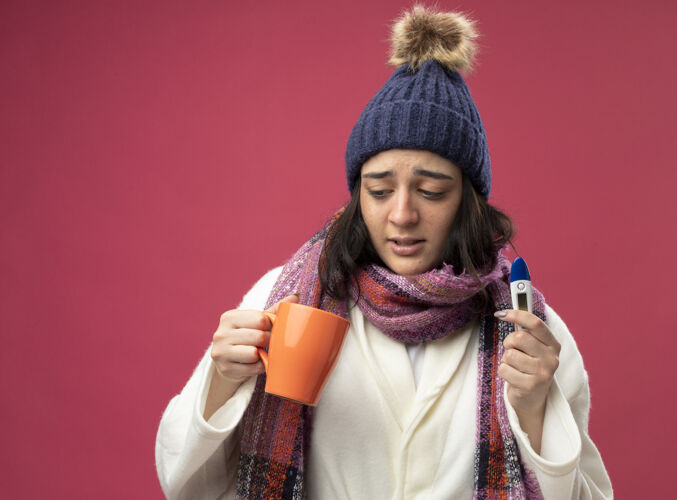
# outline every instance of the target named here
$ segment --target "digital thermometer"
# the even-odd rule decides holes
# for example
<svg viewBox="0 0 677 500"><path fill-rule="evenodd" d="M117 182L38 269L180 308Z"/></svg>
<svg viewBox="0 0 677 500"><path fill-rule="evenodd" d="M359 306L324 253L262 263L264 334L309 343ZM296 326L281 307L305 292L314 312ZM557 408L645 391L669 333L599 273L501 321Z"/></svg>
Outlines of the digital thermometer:
<svg viewBox="0 0 677 500"><path fill-rule="evenodd" d="M513 308L514 309L532 312L533 306L532 288L529 271L526 263L523 258L517 257L512 264L510 272L510 285ZM522 329L517 324L515 329Z"/></svg>

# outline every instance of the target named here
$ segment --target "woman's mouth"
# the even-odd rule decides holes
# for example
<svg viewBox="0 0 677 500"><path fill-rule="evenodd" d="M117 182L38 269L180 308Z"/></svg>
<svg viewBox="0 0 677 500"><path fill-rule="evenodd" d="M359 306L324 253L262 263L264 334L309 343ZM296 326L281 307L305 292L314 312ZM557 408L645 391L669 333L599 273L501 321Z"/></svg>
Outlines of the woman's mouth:
<svg viewBox="0 0 677 500"><path fill-rule="evenodd" d="M420 252L424 245L425 240L410 238L389 238L388 240L391 251L396 255L401 256L411 256Z"/></svg>

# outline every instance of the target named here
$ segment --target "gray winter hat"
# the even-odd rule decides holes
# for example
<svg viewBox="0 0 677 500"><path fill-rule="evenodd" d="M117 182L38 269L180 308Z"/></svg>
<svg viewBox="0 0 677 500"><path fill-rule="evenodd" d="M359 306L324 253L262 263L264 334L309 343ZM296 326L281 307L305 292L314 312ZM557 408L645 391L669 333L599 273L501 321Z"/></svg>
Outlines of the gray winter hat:
<svg viewBox="0 0 677 500"><path fill-rule="evenodd" d="M379 152L390 149L415 149L431 151L449 160L459 167L485 199L489 198L491 183L490 159L484 126L466 83L458 70L470 69L475 50L474 39L478 36L473 26L474 22L457 13L439 13L417 6L397 21L392 30L392 53L389 63L398 67L384 85L368 103L350 134L346 151L346 170L348 187L352 191L364 162Z"/></svg>

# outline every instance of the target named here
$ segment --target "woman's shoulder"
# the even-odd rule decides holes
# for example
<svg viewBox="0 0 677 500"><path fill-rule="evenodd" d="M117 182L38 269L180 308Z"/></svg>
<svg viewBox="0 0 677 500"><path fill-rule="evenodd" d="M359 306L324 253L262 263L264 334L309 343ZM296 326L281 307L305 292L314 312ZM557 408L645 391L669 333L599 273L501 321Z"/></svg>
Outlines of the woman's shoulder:
<svg viewBox="0 0 677 500"><path fill-rule="evenodd" d="M266 302L274 285L282 270L282 266L278 266L268 271L261 277L258 280L244 296L238 308L239 309L247 309L264 310Z"/></svg>
<svg viewBox="0 0 677 500"><path fill-rule="evenodd" d="M546 323L553 334L562 347L559 356L559 366L556 373L558 381L561 385L567 399L580 389L581 385L588 383L588 376L584 366L582 357L573 335L563 320L551 306L546 304L545 309Z"/></svg>

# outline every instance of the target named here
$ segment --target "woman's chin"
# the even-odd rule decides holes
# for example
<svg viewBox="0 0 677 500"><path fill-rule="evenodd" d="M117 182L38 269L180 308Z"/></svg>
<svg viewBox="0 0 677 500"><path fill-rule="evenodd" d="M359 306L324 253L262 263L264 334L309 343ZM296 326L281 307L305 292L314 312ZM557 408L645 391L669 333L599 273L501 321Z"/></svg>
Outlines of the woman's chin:
<svg viewBox="0 0 677 500"><path fill-rule="evenodd" d="M426 273L435 267L434 265L423 262L419 260L408 259L400 257L393 258L390 258L385 261L386 266L394 273L403 276L414 276Z"/></svg>

